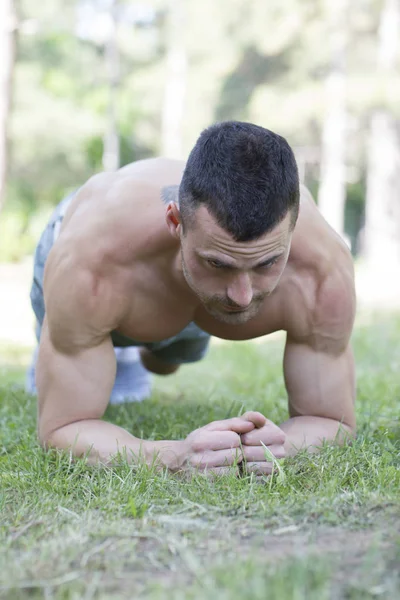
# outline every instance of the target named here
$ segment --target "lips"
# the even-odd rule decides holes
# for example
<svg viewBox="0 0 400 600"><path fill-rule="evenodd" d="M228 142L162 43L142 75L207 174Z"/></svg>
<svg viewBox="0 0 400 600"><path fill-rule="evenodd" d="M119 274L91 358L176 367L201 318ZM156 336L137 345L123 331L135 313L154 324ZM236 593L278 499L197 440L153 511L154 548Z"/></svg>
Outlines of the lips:
<svg viewBox="0 0 400 600"><path fill-rule="evenodd" d="M240 308L224 307L224 310L227 312L238 313L245 312L246 309Z"/></svg>

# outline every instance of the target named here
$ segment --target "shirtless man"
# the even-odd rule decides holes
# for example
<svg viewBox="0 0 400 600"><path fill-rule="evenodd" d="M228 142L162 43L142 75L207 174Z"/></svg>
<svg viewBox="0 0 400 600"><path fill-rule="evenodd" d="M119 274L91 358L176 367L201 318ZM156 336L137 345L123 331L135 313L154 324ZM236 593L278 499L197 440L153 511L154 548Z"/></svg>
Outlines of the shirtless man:
<svg viewBox="0 0 400 600"><path fill-rule="evenodd" d="M139 161L112 173L97 174L57 208L41 239L35 255L35 275L31 296L38 323L39 348L36 375L39 409L39 437L43 445L70 450L76 456L87 455L90 461L107 463L122 451L130 461L145 460L175 470L197 468L221 472L238 462L255 473L271 473L271 463L264 444L277 459L306 447L313 451L324 442L340 442L353 435L355 427L354 407L355 381L352 351L349 342L356 310L352 258L345 244L323 219L306 188L300 188L293 151L282 137L250 123L226 122L211 126L202 133L186 163L161 158ZM198 360L205 354L210 335L230 340L252 339L280 330L287 332L283 371L288 395L289 419L277 426L258 412L208 424L190 433L185 440L146 441L101 418L117 386L116 377L129 382L125 395L135 397L135 376L128 373L172 374L182 363ZM116 347L140 347L140 364L121 358Z"/></svg>

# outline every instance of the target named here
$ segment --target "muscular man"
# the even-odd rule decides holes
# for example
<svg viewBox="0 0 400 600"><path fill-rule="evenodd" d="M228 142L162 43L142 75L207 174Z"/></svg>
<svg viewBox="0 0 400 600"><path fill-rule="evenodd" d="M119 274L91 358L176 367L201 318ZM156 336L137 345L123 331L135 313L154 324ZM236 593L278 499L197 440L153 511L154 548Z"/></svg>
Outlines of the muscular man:
<svg viewBox="0 0 400 600"><path fill-rule="evenodd" d="M43 445L71 450L75 456L87 455L91 461L109 462L121 451L132 461L156 462L171 469L206 468L219 472L238 462L259 473L271 472L271 458L265 446L278 458L306 447L314 450L325 441L341 442L354 433L354 364L349 340L354 320L355 302L352 259L346 246L320 215L307 189L300 188L294 154L285 140L272 132L249 123L227 122L211 126L202 133L186 163L159 158L139 161L112 173L97 174L57 208L37 247L31 297L38 323L39 350L35 372L39 405L39 436ZM202 426L183 440L149 441L101 419L110 399L137 399L148 393L148 372L167 374L175 372L182 363L198 360L205 354L210 336L233 340L251 339L280 330L287 332L284 360L284 375L288 395L289 419L278 427L258 412ZM130 357L138 346L141 363Z"/></svg>

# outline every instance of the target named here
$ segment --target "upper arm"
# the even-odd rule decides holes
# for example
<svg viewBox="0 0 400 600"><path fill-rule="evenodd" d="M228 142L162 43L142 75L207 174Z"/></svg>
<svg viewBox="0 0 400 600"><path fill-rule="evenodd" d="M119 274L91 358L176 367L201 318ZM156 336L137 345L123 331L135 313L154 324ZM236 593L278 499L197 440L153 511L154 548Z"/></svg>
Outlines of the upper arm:
<svg viewBox="0 0 400 600"><path fill-rule="evenodd" d="M119 304L107 282L94 276L89 270L81 268L73 262L73 251L64 254L62 247L50 256L45 279L45 293L46 315L42 328L37 367L37 383L39 407L39 434L42 441L46 441L51 433L57 429L76 421L99 418L103 415L109 399L115 379L116 363L110 333L118 317Z"/></svg>
<svg viewBox="0 0 400 600"><path fill-rule="evenodd" d="M355 370L350 338L354 320L355 308L355 299L352 272L348 271L341 274L328 276L317 291L315 305L309 315L309 327L306 335L300 335L296 332L288 331L284 359L284 372L289 401L289 411L291 416L316 416L334 419L352 427L355 426L354 406L355 394Z"/></svg>
<svg viewBox="0 0 400 600"><path fill-rule="evenodd" d="M86 419L98 419L102 417L107 406L114 382L116 370L116 361L110 336L106 336L103 340L98 343L84 347L61 350L54 346L45 317L42 330L37 366L37 378L39 421L38 425L40 440L45 443L54 431L66 425Z"/></svg>

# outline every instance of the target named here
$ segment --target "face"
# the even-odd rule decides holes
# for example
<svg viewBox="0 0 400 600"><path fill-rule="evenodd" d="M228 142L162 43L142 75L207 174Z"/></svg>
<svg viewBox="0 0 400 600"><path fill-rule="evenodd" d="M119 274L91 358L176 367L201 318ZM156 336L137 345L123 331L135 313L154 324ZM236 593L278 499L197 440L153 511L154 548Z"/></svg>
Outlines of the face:
<svg viewBox="0 0 400 600"><path fill-rule="evenodd" d="M180 234L183 273L188 284L198 297L209 314L221 322L232 324L245 323L258 313L264 301L277 286L288 259L292 231L290 214L274 229L259 239L249 242L236 242L225 230L221 229L205 207L201 206L196 212L195 221L185 235Z"/></svg>

